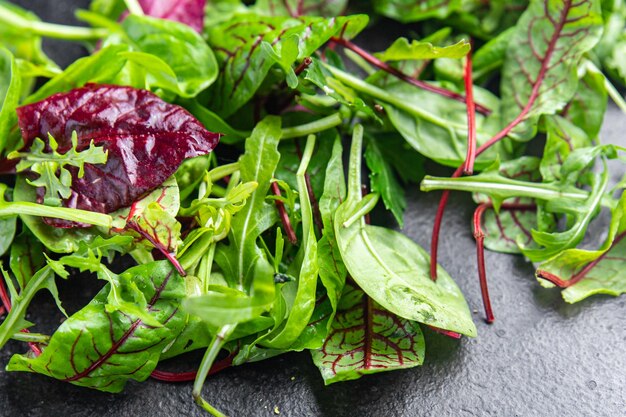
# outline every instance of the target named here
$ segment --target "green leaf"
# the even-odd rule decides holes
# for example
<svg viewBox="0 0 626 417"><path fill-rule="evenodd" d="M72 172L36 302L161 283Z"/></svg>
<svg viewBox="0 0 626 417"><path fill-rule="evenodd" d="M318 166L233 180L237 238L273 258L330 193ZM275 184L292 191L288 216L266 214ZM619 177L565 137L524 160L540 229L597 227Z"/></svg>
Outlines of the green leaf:
<svg viewBox="0 0 626 417"><path fill-rule="evenodd" d="M569 120L576 126L585 131L590 140L598 137L605 115L608 103L608 93L605 84L607 81L605 75L596 68L587 66L584 74L580 79L575 95L567 106L562 115Z"/></svg>
<svg viewBox="0 0 626 417"><path fill-rule="evenodd" d="M0 257L4 255L8 251L12 244L15 235L16 229L16 224L17 216L11 216L13 217L0 218Z"/></svg>
<svg viewBox="0 0 626 417"><path fill-rule="evenodd" d="M394 82L385 88L385 93L393 96L394 102L387 106L383 105L392 124L411 146L421 154L442 164L457 167L463 163L466 157L467 135L467 120L465 104L398 82ZM496 134L500 129L499 113L495 112L487 117L476 113L477 144L480 146ZM498 154L502 158L509 154L504 142L490 148L477 159L477 168L483 168L492 162ZM475 100L484 104L493 109L498 109L498 102L495 96L480 87L474 87Z"/></svg>
<svg viewBox="0 0 626 417"><path fill-rule="evenodd" d="M143 309L144 313L160 324L159 328L150 326L131 312L121 310L107 311L106 302L110 287L106 286L89 304L65 321L54 334L40 356L14 355L8 366L8 371L23 371L39 373L77 385L109 392L120 392L128 380L144 381L156 367L162 350L172 341L184 326L184 315L178 306L185 294L184 281L167 262L161 261L131 268L119 276L121 285L139 287L148 302Z"/></svg>
<svg viewBox="0 0 626 417"><path fill-rule="evenodd" d="M278 0L258 0L253 9L257 13L270 16L288 16L293 17L305 15L332 17L343 14L347 8L348 0L288 0L284 1Z"/></svg>
<svg viewBox="0 0 626 417"><path fill-rule="evenodd" d="M469 52L471 48L470 44L465 40L461 40L455 44L443 47L438 47L428 42L421 42L414 39L410 44L407 38L397 38L389 48L382 52L374 54L383 61L425 60L441 58L459 59L465 57Z"/></svg>
<svg viewBox="0 0 626 417"><path fill-rule="evenodd" d="M598 41L603 29L599 1L594 0L572 1L550 0L533 0L518 22L509 44L516 46L508 49L502 72L501 88L502 96L502 118L505 125L522 115L522 119L530 122L519 125L514 131L522 137L528 139L534 136L536 119L543 114L552 114L561 109L569 102L576 92L578 81L576 71L582 55L593 47Z"/></svg>
<svg viewBox="0 0 626 417"><path fill-rule="evenodd" d="M470 336L475 336L476 330L463 295L450 276L440 266L438 270L438 278L436 282L429 277L430 258L424 249L407 237L396 231L381 227L366 225L362 218L345 228L344 223L355 215L361 202L361 154L362 128L357 125L353 139L350 162L347 199L335 212L335 230L340 251L348 271L358 285L371 297L386 309L401 317Z"/></svg>
<svg viewBox="0 0 626 417"><path fill-rule="evenodd" d="M383 308L352 284L347 284L339 305L339 310L332 324L331 332L320 349L311 351L314 363L318 366L326 385L336 382L357 379L363 375L418 366L423 363L425 352L425 343L418 323L398 317Z"/></svg>
<svg viewBox="0 0 626 417"><path fill-rule="evenodd" d="M11 246L10 255L10 269L16 279L19 286L20 290L24 289L26 285L33 275L46 264L44 248L40 241L36 238L25 228L21 234L16 237Z"/></svg>
<svg viewBox="0 0 626 417"><path fill-rule="evenodd" d="M23 104L28 104L42 100L56 93L69 91L74 88L80 87L88 83L108 83L112 82L122 69L126 63L126 59L120 55L120 52L128 51L128 45L110 45L103 48L92 55L77 60L66 68L63 72L55 76L34 93L25 99Z"/></svg>
<svg viewBox="0 0 626 417"><path fill-rule="evenodd" d="M596 250L574 248L565 250L539 265L537 272L540 283L545 286L554 286L539 277L543 274L549 273L558 277L566 287L561 294L567 303L574 303L595 294L606 294L616 296L626 292L626 283L622 273L626 259L624 237L626 237L626 195L622 195L616 207L612 212L612 217L607 237L602 245Z"/></svg>
<svg viewBox="0 0 626 417"><path fill-rule="evenodd" d="M218 73L218 67L214 54L199 34L185 24L172 21L130 14L121 24L133 49L153 57L153 62L148 60L134 59L133 62L144 67L148 74L164 74L170 77L174 75L175 84L167 83L168 77L161 76L154 79L156 86L168 89L181 96L191 98L207 88L216 80ZM167 73L167 66L172 71Z"/></svg>
<svg viewBox="0 0 626 417"><path fill-rule="evenodd" d="M424 20L430 18L436 18L443 19L449 16L453 12L461 8L462 0L373 0L375 11L380 14L397 20L403 23L407 23Z"/></svg>
<svg viewBox="0 0 626 417"><path fill-rule="evenodd" d="M380 194L387 209L391 211L395 218L401 228L403 227L403 218L406 207L406 201L404 189L398 181L393 171L391 166L385 159L379 145L374 139L370 139L367 143L365 154L367 165L370 171L370 183L371 191Z"/></svg>
<svg viewBox="0 0 626 417"><path fill-rule="evenodd" d="M545 117L545 121L547 137L540 165L541 176L545 182L558 181L562 180L561 170L564 162L575 149L590 147L592 142L583 129L563 118L558 116Z"/></svg>
<svg viewBox="0 0 626 417"><path fill-rule="evenodd" d="M4 150L8 147L10 149L17 145L12 139L11 131L17 123L17 118L15 110L18 105L21 92L21 80L15 60L11 52L4 48L0 48L0 156L4 154Z"/></svg>
<svg viewBox="0 0 626 417"><path fill-rule="evenodd" d="M295 282L288 282L284 284L282 291L288 303L288 317L283 326L273 332L261 343L265 346L277 349L287 349L295 342L307 325L315 307L315 299L319 267L318 262L317 243L313 218L313 212L305 179L305 174L312 156L315 144L315 136L309 135L302 157L302 161L296 174L298 185L300 207L302 214L302 228L303 232L300 248L292 267L299 272Z"/></svg>
<svg viewBox="0 0 626 417"><path fill-rule="evenodd" d="M474 79L477 79L498 69L501 68L504 63L508 48L515 32L515 28L510 28L490 40L476 51L472 58L473 74Z"/></svg>
<svg viewBox="0 0 626 417"><path fill-rule="evenodd" d="M317 17L302 17L298 19L283 17L260 16L255 14L238 14L229 20L207 29L208 43L216 52L221 72L216 83L210 90L210 103L208 107L223 117L229 116L251 99L276 61L269 56L267 48L261 46L265 41L276 50L282 50L282 43L294 36L299 38L298 60L309 57L333 36L341 32L347 37L353 37L364 28L368 20L366 15L360 15L328 19ZM280 66L292 65L293 61L289 63L284 55ZM290 52L289 57L295 58Z"/></svg>

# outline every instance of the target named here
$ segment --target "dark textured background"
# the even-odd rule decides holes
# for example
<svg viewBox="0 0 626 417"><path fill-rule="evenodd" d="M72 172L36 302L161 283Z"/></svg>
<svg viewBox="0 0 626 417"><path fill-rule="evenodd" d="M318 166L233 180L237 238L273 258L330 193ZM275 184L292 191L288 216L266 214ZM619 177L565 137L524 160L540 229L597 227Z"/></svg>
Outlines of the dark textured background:
<svg viewBox="0 0 626 417"><path fill-rule="evenodd" d="M427 332L427 357L422 367L370 376L326 387L307 353L290 354L263 362L225 371L208 379L204 393L209 401L230 416L272 416L277 406L281 416L297 417L304 416L530 416L626 416L626 298L593 297L575 305L564 304L558 291L541 289L533 277L533 267L520 257L487 252L486 259L496 322L490 326L484 323L474 258L474 247L470 229L472 205L468 195L455 194L444 219L440 262L459 283L474 314L479 334L478 338L457 341ZM141 383L130 383L122 394L113 395L87 390L40 376L26 373L8 373L2 370L0 374L0 416L204 416L191 401L191 384L172 385L151 380ZM426 194L411 191L404 232L428 249L438 193ZM72 11L78 6L86 7L87 1L20 0L15 2L35 11L43 20L75 24ZM94 293L95 280L75 279L59 285L70 312L80 308L80 301ZM603 133L604 141L625 144L626 118L612 106L608 112ZM60 319L47 294L37 297L30 318L44 328L58 324ZM69 43L46 42L46 50L60 63L65 66L83 52L80 47ZM0 354L0 365L3 369L12 354L24 351L24 344L10 343ZM198 364L198 355L165 364L171 369L189 370ZM606 222L606 215L597 222Z"/></svg>

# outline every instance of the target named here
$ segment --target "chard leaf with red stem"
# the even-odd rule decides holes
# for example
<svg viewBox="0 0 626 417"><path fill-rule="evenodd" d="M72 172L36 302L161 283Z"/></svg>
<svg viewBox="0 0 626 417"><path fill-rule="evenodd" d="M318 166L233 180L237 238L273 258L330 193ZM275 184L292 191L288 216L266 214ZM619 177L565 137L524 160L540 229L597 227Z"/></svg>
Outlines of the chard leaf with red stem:
<svg viewBox="0 0 626 417"><path fill-rule="evenodd" d="M18 108L18 118L27 149L33 144L34 139L52 135L58 143L58 152L65 152L72 147L71 134L76 131L78 142L77 149L81 150L91 143L104 148L109 153L105 166L85 164L83 177L79 177L76 169L69 167L72 177L70 198L63 201L64 206L106 213L128 206L160 185L175 172L184 159L207 154L217 145L219 134L208 131L184 109L167 103L148 91L125 87L92 84L69 92L54 95L43 101Z"/></svg>
<svg viewBox="0 0 626 417"><path fill-rule="evenodd" d="M314 362L319 368L326 385L336 382L360 378L362 375L380 372L414 367L422 364L425 353L425 344L419 323L401 318L386 310L351 283L347 283L340 301L337 314L332 323L331 331L320 349L311 351Z"/></svg>
<svg viewBox="0 0 626 417"><path fill-rule="evenodd" d="M595 294L605 294L617 296L626 292L626 280L623 275L623 271L626 264L626 216L626 194L622 194L617 206L612 212L612 218L609 228L608 235L603 244L597 250L580 249L576 248L564 250L552 258L540 264L536 274L541 284L545 286L557 286L564 289L561 294L567 303L574 303Z"/></svg>
<svg viewBox="0 0 626 417"><path fill-rule="evenodd" d="M569 102L576 92L578 81L576 70L583 54L595 46L599 39L603 28L599 1L593 0L533 0L518 22L509 44L517 47L508 48L502 72L501 88L502 98L502 119L505 124L515 120L519 123L512 131L521 138L530 139L536 131L536 119L543 114L552 114L561 109Z"/></svg>
<svg viewBox="0 0 626 417"><path fill-rule="evenodd" d="M120 392L128 380L144 381L156 367L161 352L183 327L184 314L178 307L185 294L183 279L177 274L169 263L162 261L134 267L120 275L122 286L138 286L148 302L143 310L159 325L148 325L134 314L121 310L107 311L107 297L111 287L106 285L89 304L66 320L54 334L40 356L14 355L8 365L8 370L40 373L73 384L109 392Z"/></svg>
<svg viewBox="0 0 626 417"><path fill-rule="evenodd" d="M367 16L361 15L328 19L317 17L304 17L298 18L263 16L252 14L240 14L227 21L206 29L208 42L216 53L220 71L216 84L210 88L210 108L223 117L229 116L250 100L265 79L271 68L276 63L267 52L267 48L262 48L262 43L267 42L282 56L295 56L299 60L309 57L332 37L341 34L349 38L354 36L364 28L368 20ZM298 50L296 54L283 52L283 41L293 36L299 37ZM282 62L283 67L288 63Z"/></svg>

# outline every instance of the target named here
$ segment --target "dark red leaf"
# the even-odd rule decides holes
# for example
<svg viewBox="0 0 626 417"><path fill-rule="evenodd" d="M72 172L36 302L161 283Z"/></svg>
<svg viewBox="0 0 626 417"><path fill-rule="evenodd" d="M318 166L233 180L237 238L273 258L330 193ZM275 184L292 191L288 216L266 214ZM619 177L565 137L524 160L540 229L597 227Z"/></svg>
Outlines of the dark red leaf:
<svg viewBox="0 0 626 417"><path fill-rule="evenodd" d="M203 28L204 12L206 0L138 0L146 15L159 18L180 22L189 26L201 34Z"/></svg>
<svg viewBox="0 0 626 417"><path fill-rule="evenodd" d="M182 108L165 102L151 92L127 87L91 84L65 93L56 94L45 100L18 108L17 113L26 148L30 147L35 138L39 137L46 141L49 133L58 141L58 152L64 153L71 148L71 133L76 130L78 137L78 151L88 147L91 141L108 151L108 159L105 165L85 164L84 177L77 179L77 171L69 166L72 176L72 196L63 202L65 206L104 213L108 213L130 205L142 196L156 188L175 172L184 159L206 154L213 150L219 140L220 135L206 130L192 115ZM55 221L54 226L62 226L62 224Z"/></svg>

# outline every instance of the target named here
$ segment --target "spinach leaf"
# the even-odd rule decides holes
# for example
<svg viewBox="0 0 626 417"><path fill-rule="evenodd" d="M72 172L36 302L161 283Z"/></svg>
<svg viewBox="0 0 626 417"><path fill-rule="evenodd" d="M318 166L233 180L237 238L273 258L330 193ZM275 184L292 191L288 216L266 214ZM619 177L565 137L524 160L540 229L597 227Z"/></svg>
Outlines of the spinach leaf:
<svg viewBox="0 0 626 417"><path fill-rule="evenodd" d="M161 81L163 76L155 78L154 85L170 90L182 97L190 98L194 97L207 88L215 81L218 75L218 67L214 54L200 35L184 24L144 16L130 15L122 22L121 26L130 42L131 48L143 54L137 55L128 54L122 55L131 60L134 64L144 68L148 74L166 74L165 82ZM153 58L152 62L145 58ZM150 82L149 76L146 82Z"/></svg>
<svg viewBox="0 0 626 417"><path fill-rule="evenodd" d="M363 291L351 284L347 284L339 304L339 310L332 324L331 332L320 349L311 351L314 362L319 368L326 385L336 382L356 379L367 374L414 367L422 364L425 353L425 343L418 323L398 317L386 310L366 295Z"/></svg>
<svg viewBox="0 0 626 417"><path fill-rule="evenodd" d="M180 331L185 323L179 305L185 293L183 280L167 262L161 261L130 268L119 276L121 288L130 287L139 288L148 302L144 307L144 312L159 325L148 324L134 313L121 310L110 311L107 307L107 298L112 286L107 285L89 304L65 321L54 334L40 356L14 355L7 368L12 371L23 371L39 373L74 384L109 392L120 392L128 380L144 381L155 368L162 350Z"/></svg>
<svg viewBox="0 0 626 417"><path fill-rule="evenodd" d="M407 237L393 230L375 226L365 225L361 216L366 212L368 201L361 198L361 171L362 127L356 126L350 156L350 162L347 198L337 210L335 214L335 231L342 258L350 274L358 285L371 297L383 307L401 317L470 336L476 336L476 330L466 303L459 289L447 273L440 267L437 282L429 278L429 256L424 250Z"/></svg>

